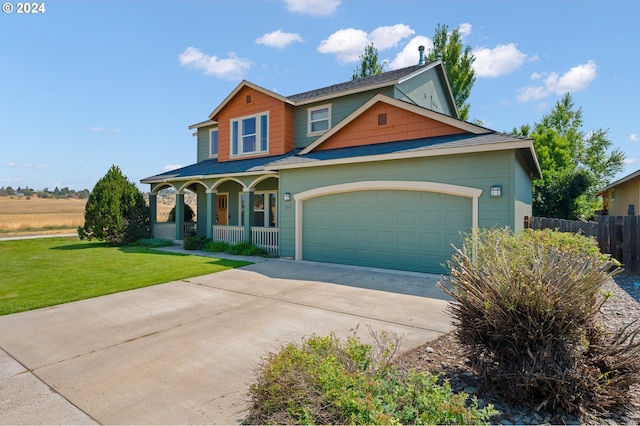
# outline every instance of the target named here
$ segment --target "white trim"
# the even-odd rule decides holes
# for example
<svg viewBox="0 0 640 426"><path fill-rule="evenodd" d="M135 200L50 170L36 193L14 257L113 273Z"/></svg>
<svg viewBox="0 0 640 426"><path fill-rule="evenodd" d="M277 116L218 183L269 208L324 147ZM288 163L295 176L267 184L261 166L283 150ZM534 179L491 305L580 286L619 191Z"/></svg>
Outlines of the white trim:
<svg viewBox="0 0 640 426"><path fill-rule="evenodd" d="M303 260L302 246L303 240L303 211L304 201L317 197L341 193L361 191L378 190L417 191L440 193L463 197L472 198L472 230L474 233L473 250L472 254L475 262L476 248L477 242L475 238L476 231L478 228L478 200L483 191L482 189L467 187L436 182L410 181L362 181L342 184L332 185L316 188L298 193L293 195L295 202L295 260Z"/></svg>
<svg viewBox="0 0 640 426"><path fill-rule="evenodd" d="M209 120L207 120L202 122L191 125L188 128L189 130L196 129L203 127L207 127L209 126L218 124L217 121ZM196 134L195 132L194 135Z"/></svg>
<svg viewBox="0 0 640 426"><path fill-rule="evenodd" d="M220 128L217 127L209 129L209 144L208 142L209 148L209 158L218 158L219 154L220 142L219 134L219 129ZM218 134L218 139L217 144L218 144L217 148L218 152L214 153L212 153L212 136L213 132L217 132Z"/></svg>
<svg viewBox="0 0 640 426"><path fill-rule="evenodd" d="M229 138L230 158L237 158L255 156L258 154L268 154L270 146L269 140L270 116L269 110L261 112L234 118L229 120ZM242 120L251 119L255 119L256 129L255 137L256 151L243 152L243 135ZM238 153L233 154L233 123L238 122ZM266 124L266 150L262 150L262 116L266 116L267 123Z"/></svg>
<svg viewBox="0 0 640 426"><path fill-rule="evenodd" d="M319 135L325 133L331 129L332 123L331 119L332 109L332 104L322 104L324 105L319 105L307 108L307 137ZM327 109L327 114L328 114L326 119L328 126L326 130L316 131L315 132L311 130L312 123L311 116L312 113L319 110L324 110L322 109ZM325 121L325 120L316 120L316 122Z"/></svg>
<svg viewBox="0 0 640 426"><path fill-rule="evenodd" d="M491 133L488 129L463 121L448 116L437 112L380 94L377 94L372 98L344 119L334 127L329 130L316 140L300 152L300 156L308 153L331 137L347 125L355 120L375 104L381 102L434 120L474 134L478 134Z"/></svg>

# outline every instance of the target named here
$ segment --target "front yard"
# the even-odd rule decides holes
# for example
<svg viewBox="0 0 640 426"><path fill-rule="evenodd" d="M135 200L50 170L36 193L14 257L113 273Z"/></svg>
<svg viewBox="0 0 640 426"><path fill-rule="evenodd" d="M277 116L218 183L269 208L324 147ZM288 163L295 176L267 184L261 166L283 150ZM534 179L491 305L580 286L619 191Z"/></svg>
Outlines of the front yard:
<svg viewBox="0 0 640 426"><path fill-rule="evenodd" d="M82 241L75 237L52 238L0 241L0 315L15 313L168 282L211 273L247 265L245 262L163 252L142 246L111 247L102 242Z"/></svg>

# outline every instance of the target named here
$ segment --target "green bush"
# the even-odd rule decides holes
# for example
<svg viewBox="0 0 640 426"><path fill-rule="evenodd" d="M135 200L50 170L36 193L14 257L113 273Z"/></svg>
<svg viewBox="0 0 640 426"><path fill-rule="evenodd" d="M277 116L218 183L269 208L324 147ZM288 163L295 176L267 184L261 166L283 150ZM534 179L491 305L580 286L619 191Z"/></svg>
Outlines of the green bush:
<svg viewBox="0 0 640 426"><path fill-rule="evenodd" d="M173 246L174 244L173 240L162 238L145 238L140 240L139 239L138 243L143 246L154 248Z"/></svg>
<svg viewBox="0 0 640 426"><path fill-rule="evenodd" d="M579 415L588 409L620 407L628 402L628 388L639 381L639 345L633 331L621 330L613 335L607 334L599 321L598 312L609 296L602 291L603 284L619 271L609 257L601 255L594 240L577 234L527 230L515 234L505 229L491 229L467 236L463 249L456 252L449 263L451 274L439 283L440 287L454 299L450 309L457 327L456 335L465 347L475 369L493 389L501 391L505 398L518 402L529 401L532 405ZM475 255L470 253L475 246Z"/></svg>
<svg viewBox="0 0 640 426"><path fill-rule="evenodd" d="M215 241L207 244L204 248L205 251L217 253L222 252L235 255L251 256L272 257L266 250L262 249L251 243L246 241L236 243L231 245L225 242L219 241Z"/></svg>
<svg viewBox="0 0 640 426"><path fill-rule="evenodd" d="M230 246L229 244L223 241L212 241L207 244L204 248L205 251L216 253L222 253L227 252Z"/></svg>
<svg viewBox="0 0 640 426"><path fill-rule="evenodd" d="M203 250L204 248L210 240L206 236L190 235L184 235L184 250Z"/></svg>
<svg viewBox="0 0 640 426"><path fill-rule="evenodd" d="M374 337L376 347L362 343L355 334L344 342L331 335L322 337L316 336L303 340L301 344L287 344L277 353L269 353L263 360L257 372L257 380L249 386L250 410L244 423L257 424L474 424L487 421L490 416L497 413L491 406L480 409L474 398L467 407L468 395L464 393L454 394L448 382L438 385L438 376L413 371L404 374L390 362L398 346L399 339L383 333Z"/></svg>

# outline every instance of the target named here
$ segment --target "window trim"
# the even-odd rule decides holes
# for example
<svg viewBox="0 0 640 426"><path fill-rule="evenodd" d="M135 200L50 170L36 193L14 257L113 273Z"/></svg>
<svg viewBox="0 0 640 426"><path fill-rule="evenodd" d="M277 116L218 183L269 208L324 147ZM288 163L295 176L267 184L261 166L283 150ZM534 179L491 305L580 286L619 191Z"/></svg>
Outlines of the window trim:
<svg viewBox="0 0 640 426"><path fill-rule="evenodd" d="M320 135L325 133L331 129L332 125L331 121L332 111L332 104L325 104L323 105L319 105L312 107L307 108L307 136L311 136ZM312 131L312 123L323 121L325 121L325 119L312 121L311 117L313 112L325 109L327 109L327 116L326 120L327 122L327 129L319 131Z"/></svg>
<svg viewBox="0 0 640 426"><path fill-rule="evenodd" d="M230 119L230 137L229 141L230 153L230 157L237 158L237 157L254 156L257 154L262 154L269 153L269 126L270 116L269 111L265 111L259 113L238 117ZM254 118L256 123L255 143L256 151L243 152L242 129L242 122L245 120ZM236 129L238 133L237 144L237 152L234 154L234 132ZM266 117L265 128L266 136L263 134L263 122L262 117Z"/></svg>
<svg viewBox="0 0 640 426"><path fill-rule="evenodd" d="M219 129L217 128L213 128L209 130L209 158L218 158L219 154L220 143L219 136ZM212 150L212 136L215 131L218 135L217 142L217 151L219 152L213 153Z"/></svg>
<svg viewBox="0 0 640 426"><path fill-rule="evenodd" d="M256 195L263 195L263 210L252 210L253 213L259 212L263 212L264 223L262 226L258 225L251 225L253 226L269 228L278 227L278 206L279 202L278 198L279 194L279 190L262 190L253 192L255 198ZM240 191L238 197L238 222L240 226L244 226L243 201L243 197L246 192ZM270 212L274 215L274 224L272 227L268 221ZM271 205L270 195L274 194L275 208L275 212L271 211L274 206Z"/></svg>

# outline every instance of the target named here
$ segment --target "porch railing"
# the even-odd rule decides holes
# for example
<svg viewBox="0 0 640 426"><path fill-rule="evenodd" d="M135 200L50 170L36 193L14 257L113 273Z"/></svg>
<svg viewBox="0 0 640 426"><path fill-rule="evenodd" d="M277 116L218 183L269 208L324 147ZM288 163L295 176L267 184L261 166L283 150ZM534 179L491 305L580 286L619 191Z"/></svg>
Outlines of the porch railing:
<svg viewBox="0 0 640 426"><path fill-rule="evenodd" d="M251 239L252 243L272 254L277 255L278 251L278 228L256 227L251 227ZM213 241L224 241L230 244L234 244L245 240L244 235L244 227L240 226L235 226L213 225Z"/></svg>
<svg viewBox="0 0 640 426"><path fill-rule="evenodd" d="M256 227L251 227L251 239L254 244L259 247L267 251L271 254L278 255L278 228Z"/></svg>
<svg viewBox="0 0 640 426"><path fill-rule="evenodd" d="M154 238L162 238L172 240L176 240L176 226L174 222L159 222L154 225L153 234ZM184 222L183 235L188 235L196 229L196 222Z"/></svg>
<svg viewBox="0 0 640 426"><path fill-rule="evenodd" d="M240 242L244 240L244 227L239 226L213 225L213 241L222 241L226 242L230 244L234 244Z"/></svg>

